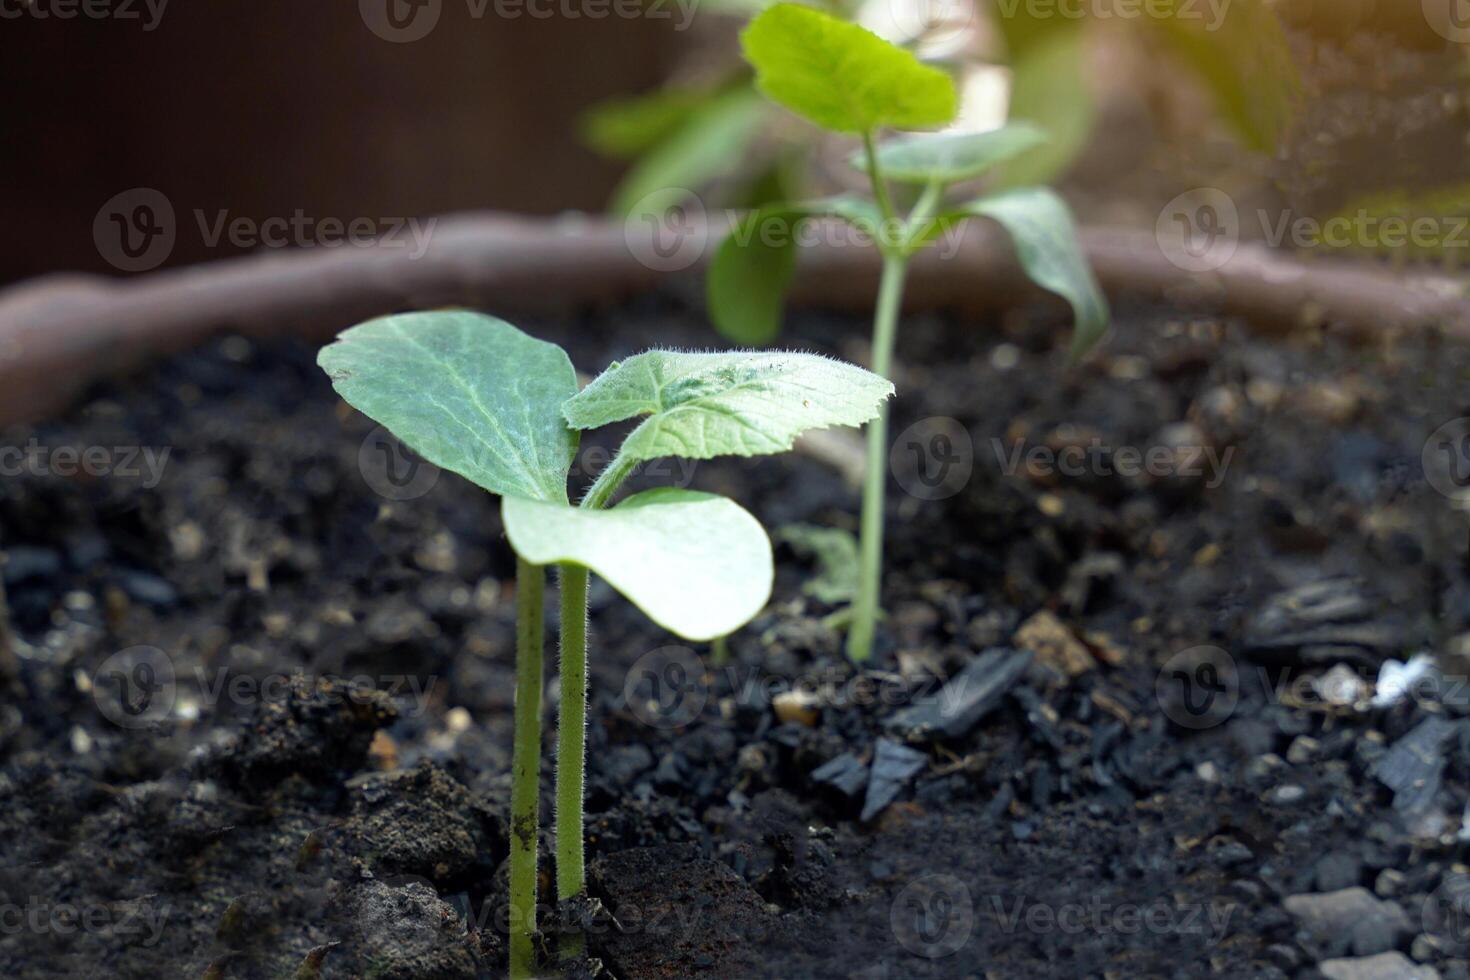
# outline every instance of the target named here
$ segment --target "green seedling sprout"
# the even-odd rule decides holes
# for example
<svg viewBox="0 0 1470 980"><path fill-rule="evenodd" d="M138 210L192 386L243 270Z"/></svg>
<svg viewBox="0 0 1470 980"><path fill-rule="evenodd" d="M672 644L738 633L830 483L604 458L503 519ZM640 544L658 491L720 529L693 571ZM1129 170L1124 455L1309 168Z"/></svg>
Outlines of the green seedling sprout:
<svg viewBox="0 0 1470 980"><path fill-rule="evenodd" d="M781 2L758 15L741 35L744 55L756 71L757 86L768 98L826 130L859 138L863 146L850 162L867 175L873 200L847 195L811 202L768 205L745 217L715 252L708 274L707 299L712 320L725 336L750 346L767 343L778 334L787 290L795 271L795 225L807 219L836 218L855 226L874 242L884 260L874 319L871 368L885 378L891 373L899 312L910 258L971 217L993 218L1011 234L1022 268L1034 282L1068 300L1076 316L1072 355L1079 358L1105 333L1109 311L1080 249L1069 210L1057 195L1044 187L1013 190L956 204L946 203L947 190L1041 144L1045 136L1031 125L1015 124L986 133L919 133L878 143L878 134L887 129L931 129L951 123L957 114L958 95L951 77L864 29L807 6ZM868 427L866 466L860 526L858 589L851 614L846 651L855 662L870 658L881 596L887 415L885 407ZM903 195L891 193L890 184L902 185ZM910 205L901 215L897 203Z"/></svg>
<svg viewBox="0 0 1470 980"><path fill-rule="evenodd" d="M561 347L531 337L504 321L468 312L433 312L385 317L351 328L320 353L319 362L340 395L424 458L501 497L502 522L517 557L517 655L511 815L511 976L534 975L544 580L547 565L559 567L561 647L555 826L558 901L584 897L583 813L589 573L596 572L659 625L690 641L712 641L730 634L758 614L769 599L773 576L771 543L758 521L731 499L668 486L637 493L613 504L622 484L639 464L672 455L695 460L785 452L803 431L835 425L861 425L875 417L893 390L891 383L863 369L812 354L767 352L696 353L652 350L615 364L579 392L572 364ZM566 490L581 431L641 417L615 456L575 506ZM579 955L582 945L575 938L561 953Z"/></svg>

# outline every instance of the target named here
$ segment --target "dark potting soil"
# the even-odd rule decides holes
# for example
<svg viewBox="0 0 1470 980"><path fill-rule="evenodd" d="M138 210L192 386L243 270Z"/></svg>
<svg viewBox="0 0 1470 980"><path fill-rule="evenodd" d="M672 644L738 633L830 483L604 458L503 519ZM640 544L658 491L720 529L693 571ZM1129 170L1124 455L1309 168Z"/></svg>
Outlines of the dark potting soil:
<svg viewBox="0 0 1470 980"><path fill-rule="evenodd" d="M576 911L605 977L1470 977L1461 825L1470 779L1470 593L1466 515L1451 505L1470 468L1460 428L1425 446L1439 426L1470 414L1470 354L1419 336L1360 351L1320 338L1285 346L1251 337L1239 325L1133 308L1086 364L1066 369L1052 315L1035 311L990 324L907 318L897 373L883 648L863 670L849 666L799 552L779 545L777 590L766 612L732 640L727 665L662 633L603 585L594 590L587 836L592 907ZM0 973L9 977L471 977L503 974L514 571L494 500L455 477L413 468L336 398L307 348L225 338L102 392L58 422L8 431L5 443L47 460L0 483L0 539L16 654L0 662ZM669 467L650 482L682 481L735 496L767 523L854 527L856 492L821 461L801 455ZM699 314L666 297L613 313L524 326L567 345L584 372L649 345L712 346ZM1441 674L1392 706L1367 705L1381 663L1436 652ZM863 361L862 322L806 315L787 342ZM75 476L57 447L103 447ZM590 469L615 432L583 447Z"/></svg>

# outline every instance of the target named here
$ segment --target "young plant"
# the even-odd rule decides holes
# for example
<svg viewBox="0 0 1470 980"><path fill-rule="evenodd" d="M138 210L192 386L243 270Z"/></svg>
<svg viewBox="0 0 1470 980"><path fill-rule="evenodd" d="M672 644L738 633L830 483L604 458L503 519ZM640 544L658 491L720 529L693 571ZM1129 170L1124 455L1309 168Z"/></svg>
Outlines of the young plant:
<svg viewBox="0 0 1470 980"><path fill-rule="evenodd" d="M609 506L637 464L668 456L702 459L783 452L807 429L861 424L876 416L893 386L868 371L815 355L771 352L693 353L653 350L614 364L579 393L573 367L562 348L530 337L504 321L466 312L406 314L373 320L346 331L318 357L340 395L426 459L500 496L503 525L517 557L517 657L511 817L511 974L530 977L534 968L544 567L559 566L561 610L561 699L558 730L555 828L559 901L584 896L583 802L587 676L587 597L590 572L596 572L661 626L693 642L722 638L752 619L769 599L773 575L771 544L757 520L728 498L690 490L658 487ZM581 430L645 416L575 507L566 489Z"/></svg>
<svg viewBox="0 0 1470 980"><path fill-rule="evenodd" d="M807 219L835 218L854 225L874 241L884 260L874 320L871 369L886 378L891 370L900 307L909 260L926 246L974 216L994 219L1011 234L1022 267L1034 282L1068 300L1076 316L1072 356L1084 354L1106 331L1108 309L1080 250L1069 211L1059 197L1045 188L1013 190L956 204L945 203L947 190L1037 146L1045 138L1036 128L1021 123L990 132L912 134L878 144L882 130L937 128L953 121L959 99L951 77L864 29L806 6L782 2L762 12L741 35L745 56L755 69L758 87L767 97L828 131L859 137L863 146L850 162L868 176L873 200L848 195L810 202L769 205L745 217L715 252L708 274L707 299L712 320L724 335L744 344L766 344L778 334L786 295L795 270L795 225ZM868 426L868 448L860 527L859 581L846 649L855 662L870 658L880 601L887 434L886 408ZM902 184L907 212L899 213L890 183Z"/></svg>

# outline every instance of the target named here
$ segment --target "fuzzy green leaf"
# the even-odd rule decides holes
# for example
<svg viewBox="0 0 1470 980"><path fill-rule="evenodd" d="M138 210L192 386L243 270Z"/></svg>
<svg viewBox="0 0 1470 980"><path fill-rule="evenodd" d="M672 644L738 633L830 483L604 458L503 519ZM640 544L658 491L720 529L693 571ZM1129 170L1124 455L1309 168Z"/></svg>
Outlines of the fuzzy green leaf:
<svg viewBox="0 0 1470 980"><path fill-rule="evenodd" d="M1109 320L1108 306L1082 251L1069 209L1059 196L1044 187L1007 192L969 202L956 214L987 217L998 221L1012 236L1021 266L1032 281L1067 300L1075 311L1075 325L1071 353L1074 358L1081 357L1104 336Z"/></svg>
<svg viewBox="0 0 1470 980"><path fill-rule="evenodd" d="M884 40L865 29L809 7L782 2L759 14L740 36L746 58L756 69L758 86L769 98L827 130L858 135L882 126L910 129L940 127L953 119L957 110L957 93L952 79L943 71L923 64L911 53Z"/></svg>
<svg viewBox="0 0 1470 980"><path fill-rule="evenodd" d="M611 509L599 510L507 497L502 501L503 522L512 545L521 557L535 564L572 563L590 568L662 626L691 641L709 640L733 632L759 613L769 599L774 574L770 541L757 520L735 502L721 496L673 488L659 488L634 495Z"/></svg>
<svg viewBox="0 0 1470 980"><path fill-rule="evenodd" d="M655 350L635 356L610 368L564 406L564 414L574 428L589 429L642 415L648 416L624 441L620 454L637 461L673 456L702 460L724 455L748 456L787 452L801 432L836 425L859 426L876 416L883 401L893 394L892 383L864 369L815 354L780 352L691 353Z"/></svg>
<svg viewBox="0 0 1470 980"><path fill-rule="evenodd" d="M979 133L916 134L887 141L876 148L880 171L885 177L898 182L925 184L931 182L951 184L978 176L1000 163L1015 157L1044 143L1048 137L1041 129L1028 123L1014 123L995 130ZM858 170L866 170L865 156L859 152L848 160Z"/></svg>
<svg viewBox="0 0 1470 980"><path fill-rule="evenodd" d="M458 473L494 494L558 502L567 501L566 483L579 435L566 427L559 409L577 390L575 372L565 352L556 345L533 338L505 321L471 312L449 311L398 315L372 320L351 328L319 353L318 362L344 400L388 429L407 446L435 465Z"/></svg>

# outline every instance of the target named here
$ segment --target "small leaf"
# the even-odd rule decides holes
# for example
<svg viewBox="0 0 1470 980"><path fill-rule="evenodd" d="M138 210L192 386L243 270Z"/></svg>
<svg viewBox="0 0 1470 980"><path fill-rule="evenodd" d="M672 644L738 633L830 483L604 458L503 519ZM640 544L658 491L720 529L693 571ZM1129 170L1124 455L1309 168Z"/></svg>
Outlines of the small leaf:
<svg viewBox="0 0 1470 980"><path fill-rule="evenodd" d="M349 404L386 427L407 446L435 465L456 472L494 494L565 503L567 477L579 435L565 427L560 406L577 391L575 372L565 352L559 346L530 337L507 322L467 311L404 314L372 320L351 328L319 353L318 364L330 375L334 388Z"/></svg>
<svg viewBox="0 0 1470 980"><path fill-rule="evenodd" d="M794 274L796 259L796 229L804 219L821 215L840 217L875 237L881 231L882 215L874 204L856 196L843 195L807 204L776 204L754 211L742 218L716 250L706 274L706 302L711 319L719 333L737 344L762 347L778 337L784 312L785 298Z"/></svg>
<svg viewBox="0 0 1470 980"><path fill-rule="evenodd" d="M611 509L596 510L506 496L502 503L503 521L512 546L521 557L535 564L572 563L590 568L647 614L654 622L689 640L702 641L729 634L757 615L769 599L774 574L770 542L758 521L736 503L721 496L673 488L659 488L634 495Z"/></svg>
<svg viewBox="0 0 1470 980"><path fill-rule="evenodd" d="M817 573L802 584L802 592L822 602L833 605L852 601L858 593L859 548L856 537L845 529L807 524L793 524L782 527L777 533L777 539L788 545L802 557L815 559Z"/></svg>
<svg viewBox="0 0 1470 980"><path fill-rule="evenodd" d="M784 311L785 298L795 271L796 253L793 227L804 215L798 210L781 205L749 213L735 226L714 253L706 274L706 303L711 320L722 335L736 343L751 346L762 346L772 341L779 333ZM779 234L765 234L768 229Z"/></svg>
<svg viewBox="0 0 1470 980"><path fill-rule="evenodd" d="M757 16L741 35L745 57L757 70L757 85L768 97L819 126L835 132L861 134L881 126L914 129L942 126L953 119L957 110L957 93L952 79L941 70L922 64L913 54L882 39L866 29L811 8L793 3L778 3Z"/></svg>
<svg viewBox="0 0 1470 980"><path fill-rule="evenodd" d="M680 128L699 110L719 96L720 92L672 85L645 94L609 99L592 105L578 119L579 134L583 142L600 154L617 159L630 159L648 151Z"/></svg>
<svg viewBox="0 0 1470 980"><path fill-rule="evenodd" d="M605 372L562 408L572 427L585 430L641 415L649 415L624 441L620 454L637 461L673 456L700 460L723 455L751 456L789 451L800 432L837 425L859 426L873 418L893 391L892 383L864 369L815 354L780 352L691 353L656 350L634 356Z"/></svg>
<svg viewBox="0 0 1470 980"><path fill-rule="evenodd" d="M619 184L612 205L614 212L626 215L634 213L642 201L648 214L662 210L662 202L646 199L660 191L675 188L697 191L714 179L737 169L746 158L746 145L760 124L772 111L747 84L723 94L690 114L688 118L637 162Z"/></svg>
<svg viewBox="0 0 1470 980"><path fill-rule="evenodd" d="M1106 331L1109 319L1108 306L1081 249L1076 229L1066 204L1052 191L1041 187L1007 192L969 202L958 213L992 218L1004 226L1012 236L1021 265L1033 282L1067 300L1073 308L1076 322L1071 349L1073 358L1080 357L1099 341Z"/></svg>
<svg viewBox="0 0 1470 980"><path fill-rule="evenodd" d="M885 177L898 182L922 184L936 181L942 184L949 184L977 177L998 164L1039 146L1047 140L1046 134L1036 126L1021 121L988 132L919 134L897 138L879 145L877 152L880 170ZM850 157L849 163L858 170L866 170L865 156L859 153Z"/></svg>

